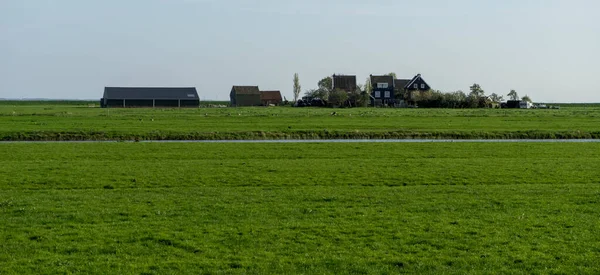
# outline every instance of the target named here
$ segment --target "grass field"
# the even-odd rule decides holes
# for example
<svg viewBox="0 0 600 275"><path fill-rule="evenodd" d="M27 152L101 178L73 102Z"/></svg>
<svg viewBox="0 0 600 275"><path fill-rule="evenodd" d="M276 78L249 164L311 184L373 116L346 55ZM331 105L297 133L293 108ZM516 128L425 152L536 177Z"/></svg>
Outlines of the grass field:
<svg viewBox="0 0 600 275"><path fill-rule="evenodd" d="M557 110L428 109L375 109L371 108L337 109L293 108L288 107L268 108L210 108L188 109L110 109L92 108L85 105L12 105L6 102L0 105L0 140L91 140L178 139L290 139L355 138L460 138L464 139L479 138L600 138L600 107L574 107Z"/></svg>
<svg viewBox="0 0 600 275"><path fill-rule="evenodd" d="M482 143L365 144L361 143L327 144L216 144L98 143L32 144L0 144L0 274L50 273L141 274L223 273L230 274L387 274L406 273L429 274L598 274L600 270L600 223L600 144Z"/></svg>

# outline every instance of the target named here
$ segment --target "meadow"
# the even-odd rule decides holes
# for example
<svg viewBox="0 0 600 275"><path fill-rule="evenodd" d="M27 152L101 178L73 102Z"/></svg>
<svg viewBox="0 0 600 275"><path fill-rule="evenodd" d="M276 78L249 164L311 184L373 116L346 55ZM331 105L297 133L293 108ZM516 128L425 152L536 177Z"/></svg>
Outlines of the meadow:
<svg viewBox="0 0 600 275"><path fill-rule="evenodd" d="M600 143L340 143L277 144L211 143L117 143L4 143L0 147L0 274L56 273L115 274L406 274L598 274L600 270L600 241L598 217L600 213Z"/></svg>
<svg viewBox="0 0 600 275"><path fill-rule="evenodd" d="M86 105L66 104L13 104L9 102L0 103L0 140L8 141L29 140L152 140L253 139L360 139L421 138L485 139L537 139L600 138L600 107L581 106L539 110L491 109L381 109L369 108L335 109L278 107L274 108L209 108L187 109L103 109Z"/></svg>

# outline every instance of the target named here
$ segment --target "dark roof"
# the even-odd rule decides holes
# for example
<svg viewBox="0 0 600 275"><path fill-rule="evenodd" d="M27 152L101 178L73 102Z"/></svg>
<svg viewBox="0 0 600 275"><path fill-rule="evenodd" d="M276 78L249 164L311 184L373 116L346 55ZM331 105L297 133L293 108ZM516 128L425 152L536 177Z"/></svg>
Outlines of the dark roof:
<svg viewBox="0 0 600 275"><path fill-rule="evenodd" d="M394 86L394 80L393 76L387 75L372 75L370 76L371 84L373 87L377 87L377 83L388 83L388 87L390 87L390 88Z"/></svg>
<svg viewBox="0 0 600 275"><path fill-rule="evenodd" d="M395 88L398 89L403 89L407 87L407 86L411 81L411 79L395 79Z"/></svg>
<svg viewBox="0 0 600 275"><path fill-rule="evenodd" d="M282 97L280 91L261 91L261 100L280 101L282 101Z"/></svg>
<svg viewBox="0 0 600 275"><path fill-rule="evenodd" d="M103 97L107 99L199 99L196 88L190 87L172 88L174 87L105 87Z"/></svg>
<svg viewBox="0 0 600 275"><path fill-rule="evenodd" d="M356 81L356 76L344 75L333 75L333 88L336 89L340 89L348 91L353 91L357 88Z"/></svg>
<svg viewBox="0 0 600 275"><path fill-rule="evenodd" d="M260 95L261 93L258 86L233 86L232 91L233 93L233 91L237 94L255 94Z"/></svg>
<svg viewBox="0 0 600 275"><path fill-rule="evenodd" d="M418 79L421 78L425 84L427 84L421 77L421 74L418 74L406 85L410 87L412 84L413 83Z"/></svg>

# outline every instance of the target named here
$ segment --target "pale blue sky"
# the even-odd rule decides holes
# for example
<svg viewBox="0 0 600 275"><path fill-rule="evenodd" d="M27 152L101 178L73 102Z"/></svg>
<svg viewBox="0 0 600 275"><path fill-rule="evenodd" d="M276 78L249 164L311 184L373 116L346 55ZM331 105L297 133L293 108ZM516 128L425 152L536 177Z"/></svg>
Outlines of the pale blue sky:
<svg viewBox="0 0 600 275"><path fill-rule="evenodd" d="M380 0L364 1L350 0L102 0L0 0L0 98L35 98L100 99L104 86L195 86L204 99L227 99L232 85L257 85L264 90L279 89L288 99L292 99L292 75L299 72L303 90L315 87L319 78L336 73L357 75L360 84L371 74L394 72L401 78L410 78L419 72L434 89L445 91L466 90L473 82L479 83L487 93L507 94L513 88L521 95L529 94L536 101L559 102L600 102L600 0L424 0L418 1Z"/></svg>

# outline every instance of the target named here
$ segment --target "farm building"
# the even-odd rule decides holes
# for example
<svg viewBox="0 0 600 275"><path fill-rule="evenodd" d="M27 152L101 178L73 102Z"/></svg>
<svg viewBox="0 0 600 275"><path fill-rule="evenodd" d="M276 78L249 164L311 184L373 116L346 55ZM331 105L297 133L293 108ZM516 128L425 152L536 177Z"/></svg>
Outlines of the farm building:
<svg viewBox="0 0 600 275"><path fill-rule="evenodd" d="M262 105L266 106L273 105L277 105L275 106L281 105L283 100L282 99L281 92L279 91L261 91L261 99Z"/></svg>
<svg viewBox="0 0 600 275"><path fill-rule="evenodd" d="M370 78L372 91L371 94L371 104L374 106L397 106L401 105L403 100L406 102L413 102L415 93L430 90L431 88L420 75L422 74L418 74L411 79L394 79L394 77L390 75L371 75Z"/></svg>
<svg viewBox="0 0 600 275"><path fill-rule="evenodd" d="M520 100L508 100L506 103L502 103L501 106L503 108L513 108L528 109L533 108L533 104L531 102Z"/></svg>
<svg viewBox="0 0 600 275"><path fill-rule="evenodd" d="M101 107L107 108L122 107L120 108L131 107L199 107L199 99L196 88L149 87L105 87L103 98L101 98Z"/></svg>
<svg viewBox="0 0 600 275"><path fill-rule="evenodd" d="M262 106L261 93L258 86L233 86L230 93L230 102L232 107L253 106Z"/></svg>
<svg viewBox="0 0 600 275"><path fill-rule="evenodd" d="M416 76L411 79L396 79L394 85L395 83L395 94L404 94L404 99L408 102L413 102L415 93L426 91L430 90L431 88L425 81L422 77L421 74L417 74Z"/></svg>
<svg viewBox="0 0 600 275"><path fill-rule="evenodd" d="M395 95L394 82L394 77L390 75L370 75L371 89L372 87L371 104L374 106L391 105L396 103Z"/></svg>
<svg viewBox="0 0 600 275"><path fill-rule="evenodd" d="M357 76L349 75L336 75L334 74L332 78L333 85L333 89L336 90L336 89L343 90L349 93L352 92L356 91L357 86L356 77Z"/></svg>

